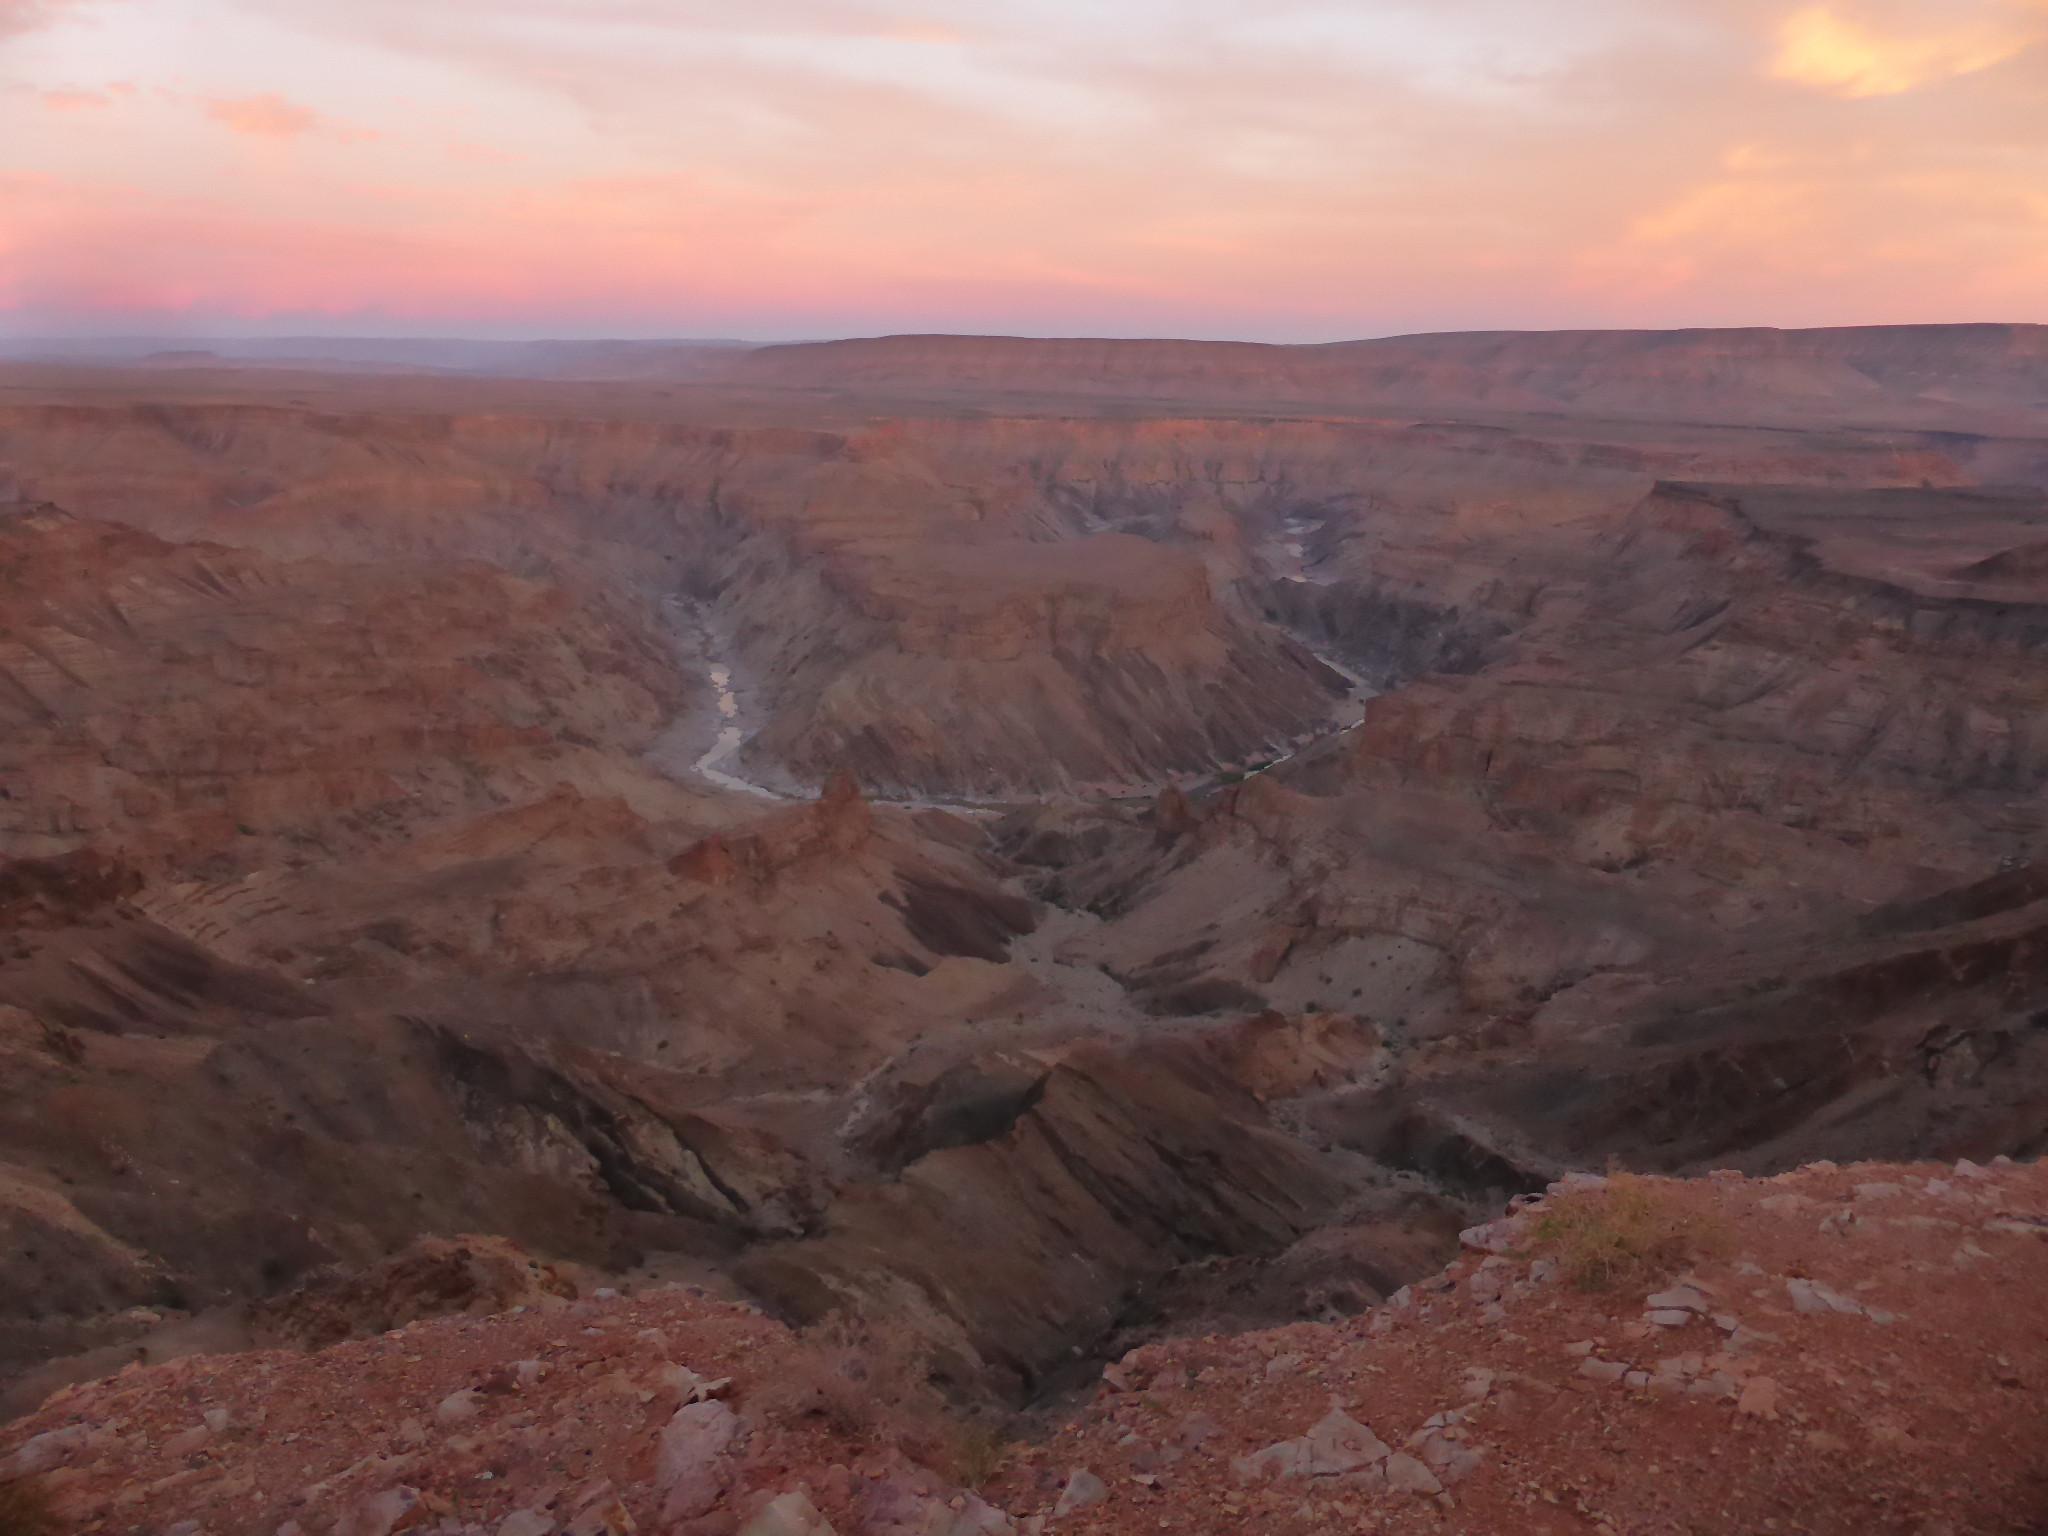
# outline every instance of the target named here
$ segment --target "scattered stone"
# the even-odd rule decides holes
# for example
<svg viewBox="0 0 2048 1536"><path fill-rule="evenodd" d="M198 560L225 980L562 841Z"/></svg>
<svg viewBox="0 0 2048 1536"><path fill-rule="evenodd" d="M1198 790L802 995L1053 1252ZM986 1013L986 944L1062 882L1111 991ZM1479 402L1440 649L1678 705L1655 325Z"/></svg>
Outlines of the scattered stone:
<svg viewBox="0 0 2048 1536"><path fill-rule="evenodd" d="M682 1405L663 1430L657 1448L655 1491L661 1498L664 1519L675 1521L704 1514L716 1504L731 1481L733 1445L741 1429L739 1418L721 1402L709 1401Z"/></svg>
<svg viewBox="0 0 2048 1536"><path fill-rule="evenodd" d="M1432 1497L1443 1491L1443 1484L1423 1461L1405 1452L1399 1452L1387 1456L1384 1471L1387 1484L1391 1490Z"/></svg>
<svg viewBox="0 0 2048 1536"><path fill-rule="evenodd" d="M65 1463L85 1448L89 1433L88 1426L75 1425L41 1433L24 1442L13 1454L0 1462L0 1484L42 1474Z"/></svg>
<svg viewBox="0 0 2048 1536"><path fill-rule="evenodd" d="M1513 1251L1520 1233L1521 1223L1514 1218L1500 1219L1462 1230L1458 1235L1461 1245L1474 1251L1490 1254L1503 1255Z"/></svg>
<svg viewBox="0 0 2048 1536"><path fill-rule="evenodd" d="M1755 1376L1742 1385L1736 1406L1739 1415L1775 1421L1778 1417L1777 1406L1779 1394L1778 1384L1771 1377Z"/></svg>
<svg viewBox="0 0 2048 1536"><path fill-rule="evenodd" d="M361 1500L335 1528L333 1536L389 1536L407 1521L422 1500L418 1489L400 1484Z"/></svg>
<svg viewBox="0 0 2048 1536"><path fill-rule="evenodd" d="M1817 1281L1797 1277L1786 1280L1786 1289L1796 1311L1807 1314L1833 1313L1853 1316L1862 1314L1865 1310L1861 1304Z"/></svg>
<svg viewBox="0 0 2048 1536"><path fill-rule="evenodd" d="M446 1425L466 1423L477 1417L481 1394L474 1389L463 1389L447 1395L437 1406L434 1415L437 1422Z"/></svg>
<svg viewBox="0 0 2048 1536"><path fill-rule="evenodd" d="M789 1491L771 1500L741 1528L740 1536L834 1536L834 1529L802 1491Z"/></svg>
<svg viewBox="0 0 2048 1536"><path fill-rule="evenodd" d="M1221 1426L1212 1416L1204 1412L1197 1412L1183 1419L1176 1433L1176 1442L1188 1449L1198 1449L1209 1440L1221 1433Z"/></svg>
<svg viewBox="0 0 2048 1536"><path fill-rule="evenodd" d="M1710 1299L1704 1288L1697 1282L1684 1282L1647 1296L1644 1303L1646 1309L1682 1310L1704 1314L1710 1306Z"/></svg>
<svg viewBox="0 0 2048 1536"><path fill-rule="evenodd" d="M1409 1448L1434 1474L1444 1487L1456 1486L1479 1468L1483 1460L1482 1454L1459 1437L1462 1431L1437 1427L1427 1427L1408 1441Z"/></svg>
<svg viewBox="0 0 2048 1536"><path fill-rule="evenodd" d="M194 1455L204 1448L211 1438L211 1431L203 1424L193 1426L170 1437L164 1444L164 1453L171 1458L180 1459Z"/></svg>
<svg viewBox="0 0 2048 1536"><path fill-rule="evenodd" d="M684 1405L708 1401L725 1395L732 1386L732 1377L706 1378L686 1366L671 1365L663 1368L659 1379L665 1387L676 1392Z"/></svg>
<svg viewBox="0 0 2048 1536"><path fill-rule="evenodd" d="M1108 1489L1102 1480L1087 1468L1078 1468L1071 1473L1060 1494L1053 1510L1053 1518L1059 1519L1077 1510L1093 1506L1108 1497Z"/></svg>
<svg viewBox="0 0 2048 1536"><path fill-rule="evenodd" d="M610 1481L598 1479L581 1487L565 1504L572 1514L563 1528L564 1536L635 1536L638 1528Z"/></svg>
<svg viewBox="0 0 2048 1536"><path fill-rule="evenodd" d="M2048 1239L2048 1222L2018 1220L2002 1218L1985 1222L1985 1231Z"/></svg>
<svg viewBox="0 0 2048 1536"><path fill-rule="evenodd" d="M1373 1466L1386 1458L1390 1449L1367 1427L1335 1407L1302 1437L1277 1443L1233 1462L1233 1468L1241 1480L1314 1478L1341 1476Z"/></svg>

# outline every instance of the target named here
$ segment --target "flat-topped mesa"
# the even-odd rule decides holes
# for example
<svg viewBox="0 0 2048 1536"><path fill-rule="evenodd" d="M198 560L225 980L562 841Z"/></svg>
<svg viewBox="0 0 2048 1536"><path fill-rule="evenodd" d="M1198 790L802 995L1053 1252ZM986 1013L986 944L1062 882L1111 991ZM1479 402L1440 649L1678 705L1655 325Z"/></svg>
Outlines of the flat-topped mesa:
<svg viewBox="0 0 2048 1536"><path fill-rule="evenodd" d="M1014 395L1183 400L1261 408L1308 404L1423 409L1577 409L1753 422L1863 420L1887 424L1944 425L1997 406L2038 420L2048 408L2048 327L2016 324L1618 331L1492 332L1425 334L1311 345L1135 339L912 335L763 347L731 359L735 377L782 387L861 390L902 395Z"/></svg>

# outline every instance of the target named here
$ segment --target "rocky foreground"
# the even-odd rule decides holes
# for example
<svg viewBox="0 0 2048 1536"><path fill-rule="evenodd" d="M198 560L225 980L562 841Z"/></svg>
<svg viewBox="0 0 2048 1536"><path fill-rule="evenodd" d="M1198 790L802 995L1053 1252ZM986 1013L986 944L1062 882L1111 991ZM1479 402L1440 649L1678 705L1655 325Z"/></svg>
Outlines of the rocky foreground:
<svg viewBox="0 0 2048 1536"><path fill-rule="evenodd" d="M1569 1177L1465 1235L1458 1262L1348 1321L1153 1343L1105 1369L1091 1401L1063 1416L1002 1424L940 1401L905 1344L818 1329L799 1338L758 1312L677 1287L567 1299L547 1266L533 1264L523 1305L491 1315L442 1315L321 1349L190 1357L63 1390L0 1438L0 1529L214 1536L687 1532L710 1536L989 1536L1014 1531L1859 1532L2037 1532L2048 1528L2048 1167L1817 1164L1767 1180ZM326 1295L311 1337L349 1310ZM435 1304L413 1273L411 1305Z"/></svg>

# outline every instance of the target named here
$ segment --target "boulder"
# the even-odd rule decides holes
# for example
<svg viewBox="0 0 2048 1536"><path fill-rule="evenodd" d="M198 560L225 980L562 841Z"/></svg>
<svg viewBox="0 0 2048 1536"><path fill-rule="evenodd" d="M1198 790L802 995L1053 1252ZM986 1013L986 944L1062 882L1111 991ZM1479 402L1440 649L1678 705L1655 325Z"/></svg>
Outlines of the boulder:
<svg viewBox="0 0 2048 1536"><path fill-rule="evenodd" d="M802 1491L790 1491L777 1496L764 1506L741 1528L740 1536L835 1536L834 1529Z"/></svg>
<svg viewBox="0 0 2048 1536"><path fill-rule="evenodd" d="M1088 1469L1082 1468L1072 1472L1057 1501L1053 1513L1056 1519L1078 1510L1099 1503L1107 1497L1108 1489L1101 1479Z"/></svg>
<svg viewBox="0 0 2048 1536"><path fill-rule="evenodd" d="M684 1404L664 1427L658 1444L654 1490L661 1499L664 1519L675 1521L702 1515L718 1503L732 1479L733 1446L740 1433L741 1422L728 1406L714 1400Z"/></svg>

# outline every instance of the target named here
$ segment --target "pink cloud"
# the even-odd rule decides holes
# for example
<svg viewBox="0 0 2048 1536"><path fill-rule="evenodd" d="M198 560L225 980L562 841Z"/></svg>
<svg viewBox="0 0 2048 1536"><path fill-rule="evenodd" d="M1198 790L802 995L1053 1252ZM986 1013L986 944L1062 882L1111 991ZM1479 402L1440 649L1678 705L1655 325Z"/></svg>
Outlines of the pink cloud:
<svg viewBox="0 0 2048 1536"><path fill-rule="evenodd" d="M41 93L39 100L46 110L63 113L98 110L112 105L112 96L101 92L77 90L49 90Z"/></svg>
<svg viewBox="0 0 2048 1536"><path fill-rule="evenodd" d="M1674 0L1638 27L1613 0L1560 0L1539 9L1587 35L1584 51L1513 76L1421 67L1463 36L1355 23L1289 29L1290 15L1345 11L1306 0L1160 0L1158 21L1064 6L1058 26L946 25L906 13L922 0L440 0L232 0L301 40L237 84L194 97L191 77L152 66L131 109L52 133L43 111L88 109L90 92L0 86L0 134L21 170L47 169L70 195L0 219L0 310L162 305L255 315L366 312L554 323L627 314L686 328L703 315L789 315L788 330L1031 327L1316 336L1455 325L1818 321L1977 314L2048 320L2048 198L2039 171L2048 46L2024 46L2048 0ZM1433 0L1447 12L1496 14L1525 40L1542 29L1509 0ZM96 30L141 14L132 0L84 9ZM1231 27L1178 25L1179 12L1237 16ZM52 7L0 0L0 19Z"/></svg>
<svg viewBox="0 0 2048 1536"><path fill-rule="evenodd" d="M22 34L54 24L62 11L72 7L77 0L0 0L0 37Z"/></svg>
<svg viewBox="0 0 2048 1536"><path fill-rule="evenodd" d="M312 110L273 93L245 97L208 99L204 104L206 116L237 134L254 137L286 139L310 132L322 127L322 118Z"/></svg>

